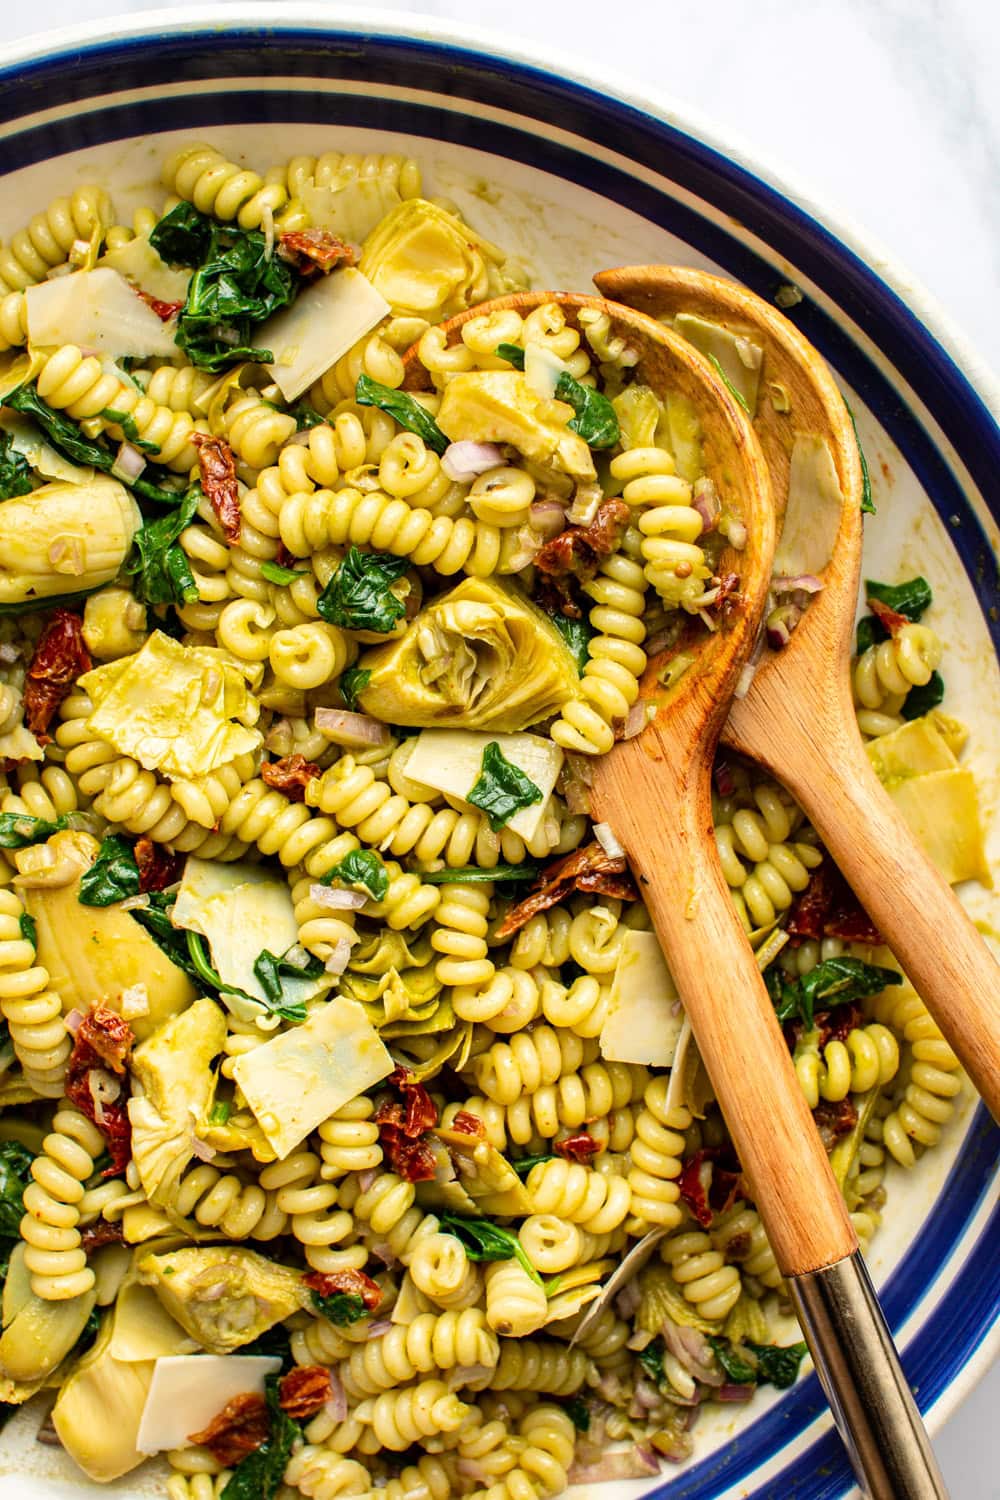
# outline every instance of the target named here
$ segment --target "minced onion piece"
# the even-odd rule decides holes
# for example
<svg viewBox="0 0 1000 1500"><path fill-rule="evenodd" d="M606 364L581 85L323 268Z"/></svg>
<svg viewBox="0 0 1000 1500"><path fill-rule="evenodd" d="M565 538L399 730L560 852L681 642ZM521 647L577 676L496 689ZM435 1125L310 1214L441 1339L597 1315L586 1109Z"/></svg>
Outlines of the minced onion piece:
<svg viewBox="0 0 1000 1500"><path fill-rule="evenodd" d="M322 886L312 886L311 890L316 904L330 910L355 911L362 909L368 898L364 893L348 889Z"/></svg>
<svg viewBox="0 0 1000 1500"><path fill-rule="evenodd" d="M660 1465L651 1448L641 1447L637 1444L630 1450L619 1450L605 1453L593 1463L573 1463L568 1472L569 1484L594 1483L613 1480L646 1477L660 1473Z"/></svg>
<svg viewBox="0 0 1000 1500"><path fill-rule="evenodd" d="M367 1327L367 1336L369 1339L381 1337L393 1329L393 1325L389 1319L375 1319Z"/></svg>
<svg viewBox="0 0 1000 1500"><path fill-rule="evenodd" d="M54 539L48 548L48 560L57 572L78 577L84 572L85 568L83 544L81 538L60 536Z"/></svg>
<svg viewBox="0 0 1000 1500"><path fill-rule="evenodd" d="M65 1024L68 1032L72 1035L76 1035L85 1018L85 1014L75 1007L65 1017Z"/></svg>
<svg viewBox="0 0 1000 1500"><path fill-rule="evenodd" d="M215 1157L217 1153L215 1148L203 1141L196 1135L193 1132L190 1138L192 1152L196 1158L202 1162L208 1163Z"/></svg>
<svg viewBox="0 0 1000 1500"><path fill-rule="evenodd" d="M734 344L741 362L747 369L759 369L762 363L763 355L763 350L762 346L743 336L734 336Z"/></svg>
<svg viewBox="0 0 1000 1500"><path fill-rule="evenodd" d="M89 1072L87 1079L88 1086L95 1108L94 1117L95 1123L99 1126L105 1122L104 1105L114 1103L121 1095L121 1083L114 1075L104 1069L92 1068Z"/></svg>
<svg viewBox="0 0 1000 1500"><path fill-rule="evenodd" d="M823 581L813 574L802 574L793 576L775 575L771 577L771 588L777 594L782 594L801 591L807 594L813 594L821 591L824 587Z"/></svg>
<svg viewBox="0 0 1000 1500"><path fill-rule="evenodd" d="M128 441L123 441L119 447L111 471L113 476L127 483L136 479L140 476L147 465L147 460L141 451Z"/></svg>
<svg viewBox="0 0 1000 1500"><path fill-rule="evenodd" d="M265 243L264 247L265 259L270 260L274 252L275 238L275 228L273 210L269 205L265 204L262 209L261 224L264 234Z"/></svg>
<svg viewBox="0 0 1000 1500"><path fill-rule="evenodd" d="M646 727L647 719L647 704L642 700L638 700L630 709L625 721L622 738L627 740L636 736Z"/></svg>
<svg viewBox="0 0 1000 1500"><path fill-rule="evenodd" d="M593 832L605 853L612 859L624 858L626 853L615 836L611 826L607 823L602 822L593 824Z"/></svg>
<svg viewBox="0 0 1000 1500"><path fill-rule="evenodd" d="M713 1399L719 1402L744 1403L751 1400L756 1389L755 1385L745 1385L729 1383L718 1388L714 1393Z"/></svg>
<svg viewBox="0 0 1000 1500"><path fill-rule="evenodd" d="M344 971L350 958L351 944L346 938L341 938L331 945L331 951L325 962L324 967L326 973L334 977L340 976Z"/></svg>
<svg viewBox="0 0 1000 1500"><path fill-rule="evenodd" d="M733 548L739 551L745 548L748 538L748 530L743 520L724 508L718 518L717 527L721 535L725 537Z"/></svg>
<svg viewBox="0 0 1000 1500"><path fill-rule="evenodd" d="M703 521L702 534L703 535L717 528L722 511L721 500L714 482L708 476L703 476L694 482L692 501L692 507L699 515Z"/></svg>
<svg viewBox="0 0 1000 1500"><path fill-rule="evenodd" d="M334 1367L328 1370L331 1393L323 1409L330 1418L338 1423L346 1420L348 1413L348 1408L346 1394L342 1383Z"/></svg>
<svg viewBox="0 0 1000 1500"><path fill-rule="evenodd" d="M315 726L329 741L350 748L364 748L388 744L390 737L389 727L370 716L349 711L331 708L318 708L315 712Z"/></svg>
<svg viewBox="0 0 1000 1500"><path fill-rule="evenodd" d="M778 650L787 645L795 628L802 618L802 610L795 604L787 603L771 611L766 620L766 630L767 644L774 650Z"/></svg>
<svg viewBox="0 0 1000 1500"><path fill-rule="evenodd" d="M593 522L603 497L603 490L597 482L578 482L571 505L567 513L568 520L575 524L587 527Z"/></svg>
<svg viewBox="0 0 1000 1500"><path fill-rule="evenodd" d="M151 905L149 893L139 893L125 898L117 904L120 910L127 911L138 909L146 909Z"/></svg>
<svg viewBox="0 0 1000 1500"><path fill-rule="evenodd" d="M502 466L504 462L503 452L496 443L461 440L450 444L441 457L441 469L450 480L461 483L475 478L493 468Z"/></svg>
<svg viewBox="0 0 1000 1500"><path fill-rule="evenodd" d="M529 510L529 523L532 531L545 541L558 535L565 529L568 517L563 505L555 500L543 499L532 501Z"/></svg>
<svg viewBox="0 0 1000 1500"><path fill-rule="evenodd" d="M741 669L734 691L734 698L741 701L748 693L757 669L757 663L746 662Z"/></svg>
<svg viewBox="0 0 1000 1500"><path fill-rule="evenodd" d="M128 1020L149 1014L149 995L145 983L139 982L123 990L121 994L121 1014L124 1019Z"/></svg>

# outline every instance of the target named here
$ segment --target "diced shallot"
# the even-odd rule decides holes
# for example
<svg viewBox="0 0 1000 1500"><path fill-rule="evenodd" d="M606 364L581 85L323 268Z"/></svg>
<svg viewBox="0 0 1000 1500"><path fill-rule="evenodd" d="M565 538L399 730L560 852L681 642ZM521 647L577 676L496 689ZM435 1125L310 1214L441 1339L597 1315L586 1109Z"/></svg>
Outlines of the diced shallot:
<svg viewBox="0 0 1000 1500"><path fill-rule="evenodd" d="M334 1367L328 1370L330 1382L331 1394L325 1405L324 1410L331 1419L337 1422L342 1422L346 1420L348 1413L348 1407L344 1387Z"/></svg>
<svg viewBox="0 0 1000 1500"><path fill-rule="evenodd" d="M190 1140L193 1154L199 1160L203 1162L211 1162L217 1153L215 1149L192 1133Z"/></svg>
<svg viewBox="0 0 1000 1500"><path fill-rule="evenodd" d="M700 516L703 524L702 536L716 529L722 509L721 501L714 482L707 475L695 480L693 491L692 507Z"/></svg>
<svg viewBox="0 0 1000 1500"><path fill-rule="evenodd" d="M74 1007L65 1017L65 1025L70 1034L75 1036L83 1022L85 1018L84 1013Z"/></svg>
<svg viewBox="0 0 1000 1500"><path fill-rule="evenodd" d="M532 530L545 540L549 540L558 535L567 527L567 513L558 501L543 499L532 502L529 509L529 522Z"/></svg>
<svg viewBox="0 0 1000 1500"><path fill-rule="evenodd" d="M800 590L808 594L813 594L821 591L824 587L822 580L812 574L790 575L773 575L771 581L771 587L776 594L784 594Z"/></svg>
<svg viewBox="0 0 1000 1500"><path fill-rule="evenodd" d="M145 892L124 898L121 902L117 904L120 910L127 911L138 909L146 909L151 905L149 893Z"/></svg>
<svg viewBox="0 0 1000 1500"><path fill-rule="evenodd" d="M364 893L352 890L330 887L316 883L310 887L310 897L317 905L330 910L361 910L368 898Z"/></svg>
<svg viewBox="0 0 1000 1500"><path fill-rule="evenodd" d="M714 1398L718 1402L745 1403L752 1399L755 1389L754 1385L724 1384L715 1391Z"/></svg>
<svg viewBox="0 0 1000 1500"><path fill-rule="evenodd" d="M581 482L577 484L572 503L567 513L567 519L574 524L589 527L594 520L598 509L604 496L601 486L595 482Z"/></svg>
<svg viewBox="0 0 1000 1500"><path fill-rule="evenodd" d="M647 719L647 704L640 698L630 709L625 721L622 738L627 740L636 736L646 727Z"/></svg>
<svg viewBox="0 0 1000 1500"><path fill-rule="evenodd" d="M128 441L123 441L119 447L111 471L113 476L127 483L135 480L141 475L146 466L147 461L143 453L136 447Z"/></svg>
<svg viewBox="0 0 1000 1500"><path fill-rule="evenodd" d="M329 741L350 748L364 748L388 745L391 733L386 725L367 715L331 708L318 708L315 713L315 726Z"/></svg>
<svg viewBox="0 0 1000 1500"><path fill-rule="evenodd" d="M609 858L616 859L625 857L625 851L617 839L610 825L606 823L594 823L593 828L594 835Z"/></svg>
<svg viewBox="0 0 1000 1500"><path fill-rule="evenodd" d="M149 997L147 988L144 983L140 982L123 990L120 999L122 1017L127 1020L148 1015L149 1011Z"/></svg>
<svg viewBox="0 0 1000 1500"><path fill-rule="evenodd" d="M87 1082L95 1108L95 1123L99 1126L105 1122L104 1105L113 1103L121 1095L121 1082L109 1072L103 1069L93 1068L89 1071Z"/></svg>
<svg viewBox="0 0 1000 1500"><path fill-rule="evenodd" d="M325 960L324 969L326 973L334 977L339 977L344 971L350 958L351 945L347 939L339 939L331 945L330 955Z"/></svg>
<svg viewBox="0 0 1000 1500"><path fill-rule="evenodd" d="M368 1326L367 1331L369 1338L377 1338L381 1337L393 1329L393 1323L388 1319L373 1320Z"/></svg>
<svg viewBox="0 0 1000 1500"><path fill-rule="evenodd" d="M500 447L494 443L463 440L449 444L441 458L441 467L447 477L454 482L466 482L489 470L504 465L504 456Z"/></svg>

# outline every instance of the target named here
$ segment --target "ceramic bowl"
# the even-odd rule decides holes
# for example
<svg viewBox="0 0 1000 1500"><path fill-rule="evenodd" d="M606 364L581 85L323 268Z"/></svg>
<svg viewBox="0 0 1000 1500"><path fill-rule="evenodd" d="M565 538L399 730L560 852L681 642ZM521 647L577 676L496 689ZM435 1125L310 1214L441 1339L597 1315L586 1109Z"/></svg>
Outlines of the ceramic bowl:
<svg viewBox="0 0 1000 1500"><path fill-rule="evenodd" d="M1000 703L996 522L1000 517L998 395L917 290L903 283L849 230L832 226L794 192L695 125L614 81L566 75L560 62L517 53L497 39L370 12L340 16L292 1L282 6L247 3L220 25L218 7L95 24L0 52L0 232L7 236L56 194L95 178L111 188L119 222L150 197L164 155L183 140L204 139L261 170L298 152L402 150L419 158L432 191L455 200L476 227L531 262L535 285L588 290L592 272L616 264L664 261L720 270L769 299L789 284L803 294L789 315L829 362L853 407L873 477L878 514L867 523L866 575L892 579L923 571L936 591L931 619L946 641L947 708L972 727L966 761L977 771L987 809L996 801ZM908 1174L890 1172L888 1211L870 1260L911 1381L933 1429L984 1371L998 1345L1000 1210L993 1209L1000 1134L968 1095L938 1149ZM676 1500L838 1500L852 1489L849 1471L812 1373L787 1392L760 1395L745 1412L700 1424L694 1459L658 1480L614 1485L615 1498L646 1493ZM162 1481L140 1473L102 1491L75 1478L56 1450L39 1446L27 1415L6 1429L0 1463L0 1495L23 1500L105 1494L162 1493ZM977 887L962 894L977 917L1000 928L988 894Z"/></svg>

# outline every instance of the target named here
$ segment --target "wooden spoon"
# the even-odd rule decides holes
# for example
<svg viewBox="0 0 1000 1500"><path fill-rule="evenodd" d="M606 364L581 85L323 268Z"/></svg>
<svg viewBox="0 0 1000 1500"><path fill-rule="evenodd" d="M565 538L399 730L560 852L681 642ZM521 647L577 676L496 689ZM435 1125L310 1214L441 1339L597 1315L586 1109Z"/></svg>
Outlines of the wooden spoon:
<svg viewBox="0 0 1000 1500"><path fill-rule="evenodd" d="M745 697L733 702L721 742L763 765L793 792L945 1035L994 1117L1000 1120L1000 969L955 894L927 856L875 774L857 726L848 668L860 574L862 542L862 477L858 446L849 412L826 364L787 318L761 298L732 282L688 268L645 266L604 271L594 278L601 292L666 321L683 312L755 334L764 344L761 392L754 424L768 463L777 510L783 515L788 497L790 451L797 433L825 439L840 483L842 503L833 554L820 573L823 583L783 650L764 652ZM779 412L765 391L775 381L787 394L789 412Z"/></svg>
<svg viewBox="0 0 1000 1500"><path fill-rule="evenodd" d="M711 815L710 774L718 734L759 626L770 575L776 526L766 462L751 425L723 381L691 347L648 317L610 302L566 293L531 292L496 300L443 325L451 344L468 318L502 308L530 309L555 301L574 324L584 307L604 313L638 356L637 376L657 391L675 391L691 400L702 419L706 473L747 524L746 549L726 551L718 567L739 574L739 606L727 613L714 633L699 624L686 647L697 660L668 691L657 678L664 657L651 657L640 691L657 712L645 729L596 763L592 796L595 815L609 823L626 851L688 1014L780 1268L789 1279L807 1337L859 1476L877 1500L940 1496L945 1492L859 1255L853 1228L804 1098L758 966L736 917L716 851ZM406 362L409 389L428 388L428 375L412 350Z"/></svg>

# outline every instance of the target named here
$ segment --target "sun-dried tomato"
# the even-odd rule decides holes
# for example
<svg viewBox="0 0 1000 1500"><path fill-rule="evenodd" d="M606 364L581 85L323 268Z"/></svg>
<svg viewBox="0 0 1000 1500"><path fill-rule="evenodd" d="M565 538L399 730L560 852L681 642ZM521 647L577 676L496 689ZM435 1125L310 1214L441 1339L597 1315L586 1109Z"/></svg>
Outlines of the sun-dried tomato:
<svg viewBox="0 0 1000 1500"><path fill-rule="evenodd" d="M122 1220L111 1222L101 1219L83 1228L80 1232L81 1247L88 1257L97 1249L112 1243L122 1243L124 1236Z"/></svg>
<svg viewBox="0 0 1000 1500"><path fill-rule="evenodd" d="M845 1041L850 1033L862 1024L863 1018L860 1006L854 1002L834 1009L817 1012L814 1017L814 1027L819 1033L817 1045L822 1049L831 1041Z"/></svg>
<svg viewBox="0 0 1000 1500"><path fill-rule="evenodd" d="M548 865L537 878L535 890L508 912L496 930L496 941L503 941L517 932L537 913L548 909L562 901L575 890L597 894L625 901L635 901L638 894L623 857L614 858L608 855L598 842L594 842Z"/></svg>
<svg viewBox="0 0 1000 1500"><path fill-rule="evenodd" d="M533 564L538 571L553 578L569 575L583 582L594 577L601 558L611 555L618 547L629 521L630 513L628 505L616 496L602 501L592 521L588 527L571 526L543 545L533 558Z"/></svg>
<svg viewBox="0 0 1000 1500"><path fill-rule="evenodd" d="M275 564L280 567L294 568L300 560L293 554L290 551L283 542L279 542L277 551L274 558Z"/></svg>
<svg viewBox="0 0 1000 1500"><path fill-rule="evenodd" d="M823 1101L812 1111L823 1145L829 1154L839 1139L851 1133L858 1121L858 1111L850 1096L836 1102Z"/></svg>
<svg viewBox="0 0 1000 1500"><path fill-rule="evenodd" d="M279 1404L289 1417L297 1421L304 1421L320 1411L333 1394L329 1371L326 1367L313 1365L293 1368L279 1382Z"/></svg>
<svg viewBox="0 0 1000 1500"><path fill-rule="evenodd" d="M192 433L192 441L198 450L201 481L202 487L211 504L229 544L233 547L239 543L241 531L241 516L234 455L228 441L202 433Z"/></svg>
<svg viewBox="0 0 1000 1500"><path fill-rule="evenodd" d="M735 781L732 764L724 755L717 755L713 769L713 777L716 790L719 796L725 798L731 796L735 790Z"/></svg>
<svg viewBox="0 0 1000 1500"><path fill-rule="evenodd" d="M126 1075L126 1062L135 1038L128 1022L107 1006L99 1004L80 1024L68 1062L65 1089L66 1097L99 1129L107 1142L112 1165L102 1175L113 1176L123 1172L131 1157L131 1126L127 1110L128 1084ZM99 1119L90 1076L95 1070L110 1071L122 1077L122 1086L118 1099L102 1102Z"/></svg>
<svg viewBox="0 0 1000 1500"><path fill-rule="evenodd" d="M183 306L183 301L165 301L157 298L152 294L139 288L134 288L140 299L150 307L163 322L168 322L175 318Z"/></svg>
<svg viewBox="0 0 1000 1500"><path fill-rule="evenodd" d="M458 1110L450 1123L450 1129L456 1132L485 1139L485 1124L479 1116L466 1110Z"/></svg>
<svg viewBox="0 0 1000 1500"><path fill-rule="evenodd" d="M746 1194L746 1186L738 1163L732 1153L721 1147L700 1149L684 1162L677 1180L679 1195L688 1205L697 1222L703 1227L710 1225L715 1217L727 1213L737 1198Z"/></svg>
<svg viewBox="0 0 1000 1500"><path fill-rule="evenodd" d="M787 924L787 930L793 939L817 941L825 937L835 937L847 941L857 941L878 947L882 941L881 934L861 905L843 876L827 857L812 871L808 885L794 903Z"/></svg>
<svg viewBox="0 0 1000 1500"><path fill-rule="evenodd" d="M328 1273L313 1271L303 1276L303 1285L325 1298L340 1294L359 1296L368 1311L375 1311L381 1303L382 1293L377 1283L364 1272L350 1268Z"/></svg>
<svg viewBox="0 0 1000 1500"><path fill-rule="evenodd" d="M279 254L306 274L318 271L326 273L340 265L351 266L356 263L357 256L353 247L326 228L310 228L305 230L285 232L279 236Z"/></svg>
<svg viewBox="0 0 1000 1500"><path fill-rule="evenodd" d="M790 936L817 942L823 935L824 925L833 897L833 893L830 862L825 860L811 872L808 884L795 901L789 916L786 929Z"/></svg>
<svg viewBox="0 0 1000 1500"><path fill-rule="evenodd" d="M281 791L293 802L300 802L304 800L306 788L309 782L322 774L319 765L308 760L300 754L293 754L272 762L265 762L261 765L260 774L265 784Z"/></svg>
<svg viewBox="0 0 1000 1500"><path fill-rule="evenodd" d="M160 891L180 880L183 862L181 856L172 852L163 845L146 838L139 838L133 848L133 853L139 872L141 893Z"/></svg>
<svg viewBox="0 0 1000 1500"><path fill-rule="evenodd" d="M226 1468L233 1468L268 1439L270 1431L270 1417L265 1399L257 1393L243 1393L232 1398L202 1431L188 1435L189 1441L208 1448L214 1458Z"/></svg>
<svg viewBox="0 0 1000 1500"><path fill-rule="evenodd" d="M589 1165L602 1148L599 1142L592 1137L588 1132L582 1131L561 1141L556 1142L553 1148L555 1153L567 1160L585 1165Z"/></svg>
<svg viewBox="0 0 1000 1500"><path fill-rule="evenodd" d="M733 572L721 576L718 586L718 592L712 606L718 615L724 618L738 611L742 606L742 598L738 591L739 576Z"/></svg>
<svg viewBox="0 0 1000 1500"><path fill-rule="evenodd" d="M882 601L870 596L866 601L869 609L875 616L889 635L894 637L905 627L910 623L907 617L896 611Z"/></svg>
<svg viewBox="0 0 1000 1500"><path fill-rule="evenodd" d="M398 1067L385 1082L402 1094L402 1101L387 1095L382 1098L373 1117L379 1128L379 1137L385 1156L396 1173L408 1182L430 1180L435 1176L436 1166L434 1156L425 1143L427 1132L439 1122L437 1109L423 1085L413 1080L405 1067Z"/></svg>
<svg viewBox="0 0 1000 1500"><path fill-rule="evenodd" d="M64 608L57 608L39 640L26 676L24 688L25 723L43 746L52 739L47 732L53 716L79 676L90 670L91 660L83 638L81 617Z"/></svg>

